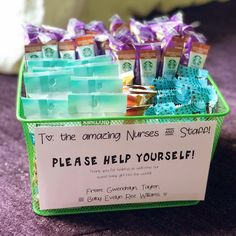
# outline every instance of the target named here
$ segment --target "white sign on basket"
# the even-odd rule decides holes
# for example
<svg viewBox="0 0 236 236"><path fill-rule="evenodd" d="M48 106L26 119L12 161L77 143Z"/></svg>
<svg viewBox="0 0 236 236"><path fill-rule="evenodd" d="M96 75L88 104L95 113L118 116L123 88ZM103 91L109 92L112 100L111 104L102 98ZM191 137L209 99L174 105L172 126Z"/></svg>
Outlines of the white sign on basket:
<svg viewBox="0 0 236 236"><path fill-rule="evenodd" d="M215 131L216 122L212 121L205 122L192 122L157 124L102 125L98 126L39 127L35 128L36 157L40 206L40 210L86 206L152 202L192 200L204 200Z"/></svg>

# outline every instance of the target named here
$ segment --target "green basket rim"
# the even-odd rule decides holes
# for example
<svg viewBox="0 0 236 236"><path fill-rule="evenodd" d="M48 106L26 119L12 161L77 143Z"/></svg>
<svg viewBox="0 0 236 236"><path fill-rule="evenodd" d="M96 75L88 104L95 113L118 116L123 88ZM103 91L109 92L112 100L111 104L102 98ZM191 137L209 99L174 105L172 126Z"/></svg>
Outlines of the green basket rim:
<svg viewBox="0 0 236 236"><path fill-rule="evenodd" d="M87 207L83 207L56 209L45 210L41 210L38 208L33 204L32 207L33 210L37 215L42 216L50 217L63 215L84 214L96 213L109 212L118 212L123 211L138 210L157 209L166 208L181 207L185 207L194 206L200 203L201 202L197 200L193 200L191 201L183 201L161 202L141 203L125 204L109 205L101 206L103 207L99 209L99 211L93 206ZM110 207L113 206L112 208ZM121 208L119 207L122 206ZM83 209L86 208L85 210Z"/></svg>
<svg viewBox="0 0 236 236"><path fill-rule="evenodd" d="M170 115L163 115L141 116L126 116L106 117L84 118L66 118L60 119L62 118L54 119L42 119L44 120L38 119L30 120L23 117L20 115L22 114L21 109L20 103L22 91L23 74L25 69L25 62L23 58L21 65L18 77L17 91L16 100L16 117L20 122L27 123L43 123L64 122L68 122L89 121L98 121L105 120L103 121L112 120L132 120L153 119L166 119L187 118L198 118L203 117L207 118L214 117L218 117L225 116L230 113L230 108L224 97L220 91L218 87L210 75L209 74L208 79L214 88L215 88L219 98L221 101L224 107L224 112L215 113L207 114L192 114Z"/></svg>
<svg viewBox="0 0 236 236"><path fill-rule="evenodd" d="M21 122L24 130L26 140L28 157L29 162L32 205L33 211L37 214L43 216L51 216L73 214L95 213L104 212L110 212L130 210L140 210L152 208L160 208L190 206L196 205L200 202L195 200L183 201L160 202L146 203L136 203L126 204L110 205L105 205L98 209L92 206L82 207L78 207L59 209L40 210L34 200L35 193L33 189L34 188L33 179L33 172L34 168L33 157L31 151L31 146L27 144L27 140L29 140L29 134L28 125L32 124L34 125L38 123L44 124L47 123L51 124L54 122L60 123L61 122L67 122L90 121L96 121L131 120L138 120L142 121L152 119L167 119L171 120L185 118L213 118L222 117L221 121L230 111L230 109L219 89L210 75L208 79L212 85L216 90L219 97L220 102L223 107L223 112L208 114L188 114L184 115L146 116L130 116L108 117L82 118L78 119L78 118L59 119L31 120L24 118L23 108L21 102L23 80L23 76L25 68L25 63L22 59L21 67L19 72L18 81L16 101L16 115L17 119ZM214 145L216 145L219 137L219 133L215 134L212 152L211 156L213 157L214 149ZM217 124L221 126L221 122L217 120Z"/></svg>

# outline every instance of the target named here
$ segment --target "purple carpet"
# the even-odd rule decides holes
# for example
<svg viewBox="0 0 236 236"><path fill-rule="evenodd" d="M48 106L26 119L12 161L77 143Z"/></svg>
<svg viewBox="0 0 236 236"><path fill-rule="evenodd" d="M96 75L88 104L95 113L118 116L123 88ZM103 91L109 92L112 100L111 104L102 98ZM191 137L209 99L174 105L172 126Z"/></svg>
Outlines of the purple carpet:
<svg viewBox="0 0 236 236"><path fill-rule="evenodd" d="M214 159L212 162L207 189L206 200L195 206L164 209L156 209L121 212L78 215L54 217L41 217L34 214L31 208L31 195L29 181L27 157L22 129L15 117L16 76L8 76L0 75L0 161L1 165L0 170L0 235L122 235L229 235L236 235L236 162L236 95L236 19L235 15L236 9L236 1L231 1L224 4L216 3L200 7L185 9L186 21L200 20L202 24L201 31L207 35L212 46L207 63L207 67L223 93L231 108L231 114L226 118ZM154 16L157 12L153 12L149 15Z"/></svg>

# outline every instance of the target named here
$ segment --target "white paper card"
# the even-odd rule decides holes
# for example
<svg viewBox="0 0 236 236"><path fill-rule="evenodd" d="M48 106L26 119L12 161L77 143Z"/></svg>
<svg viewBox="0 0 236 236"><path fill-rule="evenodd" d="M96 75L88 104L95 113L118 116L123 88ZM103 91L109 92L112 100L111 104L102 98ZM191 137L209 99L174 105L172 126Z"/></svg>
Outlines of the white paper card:
<svg viewBox="0 0 236 236"><path fill-rule="evenodd" d="M48 209L65 208L85 206L167 201L192 200L204 200L215 130L216 122L212 121L202 122L168 123L164 124L141 124L92 126L60 127L35 127L35 138L40 210Z"/></svg>

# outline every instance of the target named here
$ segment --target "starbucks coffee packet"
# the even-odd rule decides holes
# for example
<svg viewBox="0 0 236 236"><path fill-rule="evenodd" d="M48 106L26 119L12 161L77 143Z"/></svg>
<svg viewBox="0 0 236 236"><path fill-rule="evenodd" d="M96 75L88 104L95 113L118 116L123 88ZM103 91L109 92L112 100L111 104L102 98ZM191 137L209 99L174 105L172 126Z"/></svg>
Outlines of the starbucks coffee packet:
<svg viewBox="0 0 236 236"><path fill-rule="evenodd" d="M73 41L65 41L63 42L59 42L59 49L60 57L64 59L76 59L75 50L75 45Z"/></svg>
<svg viewBox="0 0 236 236"><path fill-rule="evenodd" d="M120 74L125 73L131 71L135 72L134 71L135 62L136 56L136 51L132 49L128 50L121 50L116 53L117 55L118 62L119 66L119 70Z"/></svg>
<svg viewBox="0 0 236 236"><path fill-rule="evenodd" d="M81 59L87 58L90 57L94 57L95 55L94 37L94 35L86 35L78 37L75 39L76 45L76 52L78 53L78 57Z"/></svg>
<svg viewBox="0 0 236 236"><path fill-rule="evenodd" d="M193 67L202 69L204 66L209 50L210 46L208 46L208 45L196 42L192 43L188 65L189 67Z"/></svg>
<svg viewBox="0 0 236 236"><path fill-rule="evenodd" d="M42 44L40 43L31 43L33 44L25 45L25 59L26 61L30 59L33 59L42 58Z"/></svg>

